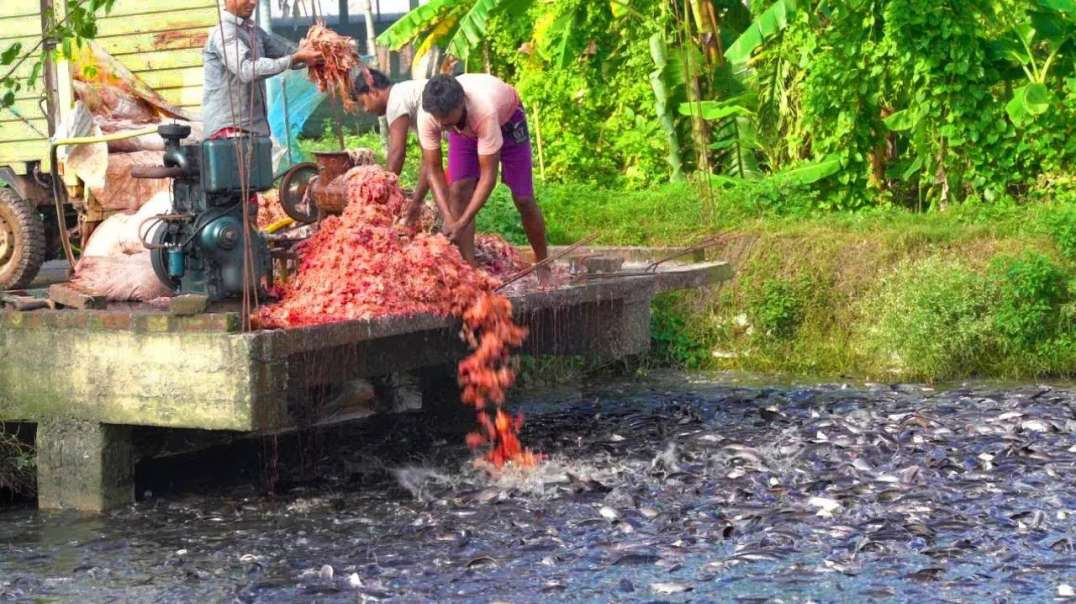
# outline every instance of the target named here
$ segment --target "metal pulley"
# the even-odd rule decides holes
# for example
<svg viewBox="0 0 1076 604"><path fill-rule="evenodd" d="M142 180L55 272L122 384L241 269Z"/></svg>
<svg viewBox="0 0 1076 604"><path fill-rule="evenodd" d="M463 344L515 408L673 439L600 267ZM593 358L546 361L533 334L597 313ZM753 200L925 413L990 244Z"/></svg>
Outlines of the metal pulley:
<svg viewBox="0 0 1076 604"><path fill-rule="evenodd" d="M285 213L298 223L307 224L317 221L319 215L319 211L310 189L312 182L318 175L318 165L312 162L306 162L292 166L282 177L278 191L278 199Z"/></svg>

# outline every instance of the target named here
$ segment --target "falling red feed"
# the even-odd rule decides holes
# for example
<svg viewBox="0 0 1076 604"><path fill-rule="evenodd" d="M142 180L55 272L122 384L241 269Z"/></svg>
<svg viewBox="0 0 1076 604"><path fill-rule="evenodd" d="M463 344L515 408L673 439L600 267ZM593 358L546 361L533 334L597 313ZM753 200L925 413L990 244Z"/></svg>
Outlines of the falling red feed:
<svg viewBox="0 0 1076 604"><path fill-rule="evenodd" d="M528 330L513 323L511 301L494 291L501 281L485 271L469 265L443 235L418 232L396 222L404 210L405 200L395 175L375 166L360 166L340 177L347 187L348 204L341 215L324 218L317 232L300 247L300 265L296 274L280 289L281 301L260 308L255 319L261 327L286 327L424 313L459 317L463 321L462 335L473 352L459 363L458 374L462 401L476 408L480 427L466 438L471 448L488 447L486 459L498 466L510 462L533 466L537 457L521 445L517 435L523 419L511 417L500 408L516 376L510 362L510 351L523 343ZM482 246L488 255L497 257L500 271L518 265L519 259L509 245L486 240Z"/></svg>
<svg viewBox="0 0 1076 604"><path fill-rule="evenodd" d="M354 69L361 65L354 40L328 29L323 22L319 21L310 27L306 36L301 43L302 46L308 46L320 51L325 60L322 64L308 67L308 76L317 86L320 91L328 93L340 99L345 109L350 112L357 110L357 104L350 93L350 80Z"/></svg>

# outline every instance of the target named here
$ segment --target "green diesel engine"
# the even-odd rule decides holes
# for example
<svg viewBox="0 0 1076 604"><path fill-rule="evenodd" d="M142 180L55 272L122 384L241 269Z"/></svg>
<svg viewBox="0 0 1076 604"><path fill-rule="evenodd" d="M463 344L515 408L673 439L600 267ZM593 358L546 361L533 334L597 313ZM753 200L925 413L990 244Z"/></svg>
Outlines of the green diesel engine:
<svg viewBox="0 0 1076 604"><path fill-rule="evenodd" d="M160 222L153 226L145 243L151 251L152 264L158 277L178 294L204 294L212 301L241 296L244 290L244 250L249 244L250 254L246 285L256 291L270 274L271 264L266 242L254 227L257 205L249 207L250 228L243 229L243 203L250 203L253 193L270 189L273 181L270 138L250 136L210 140L194 144L180 144L191 132L190 127L182 124L161 124L157 131L166 143L162 166L143 166L132 169L132 175L141 178L172 178L173 205L171 213L158 217Z"/></svg>

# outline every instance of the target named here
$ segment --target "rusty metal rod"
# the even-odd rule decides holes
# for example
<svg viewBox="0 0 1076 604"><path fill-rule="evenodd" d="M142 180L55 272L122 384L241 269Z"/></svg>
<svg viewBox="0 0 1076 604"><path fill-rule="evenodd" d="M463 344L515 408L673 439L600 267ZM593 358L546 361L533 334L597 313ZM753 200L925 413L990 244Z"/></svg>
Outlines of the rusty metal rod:
<svg viewBox="0 0 1076 604"><path fill-rule="evenodd" d="M673 254L652 262L643 269L645 272L653 272L660 265L671 260L682 257L721 243L730 233L725 232L705 239L697 243L687 247Z"/></svg>
<svg viewBox="0 0 1076 604"><path fill-rule="evenodd" d="M598 237L598 233L592 233L558 253L547 257L541 261L537 262L529 267L518 272L506 279L495 291L500 291L508 285L525 277L541 267L546 266L550 264L583 246L591 242Z"/></svg>

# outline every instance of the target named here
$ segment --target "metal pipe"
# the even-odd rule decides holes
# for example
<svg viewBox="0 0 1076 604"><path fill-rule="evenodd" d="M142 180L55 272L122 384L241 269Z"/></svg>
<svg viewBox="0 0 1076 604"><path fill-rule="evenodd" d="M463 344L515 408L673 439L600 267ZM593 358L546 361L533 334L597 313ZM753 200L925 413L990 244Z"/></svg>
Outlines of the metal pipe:
<svg viewBox="0 0 1076 604"><path fill-rule="evenodd" d="M85 144L123 140L140 136L151 135L157 133L157 125L137 130L131 130L121 131L105 135L59 139L50 142L50 145L54 147L79 144Z"/></svg>

